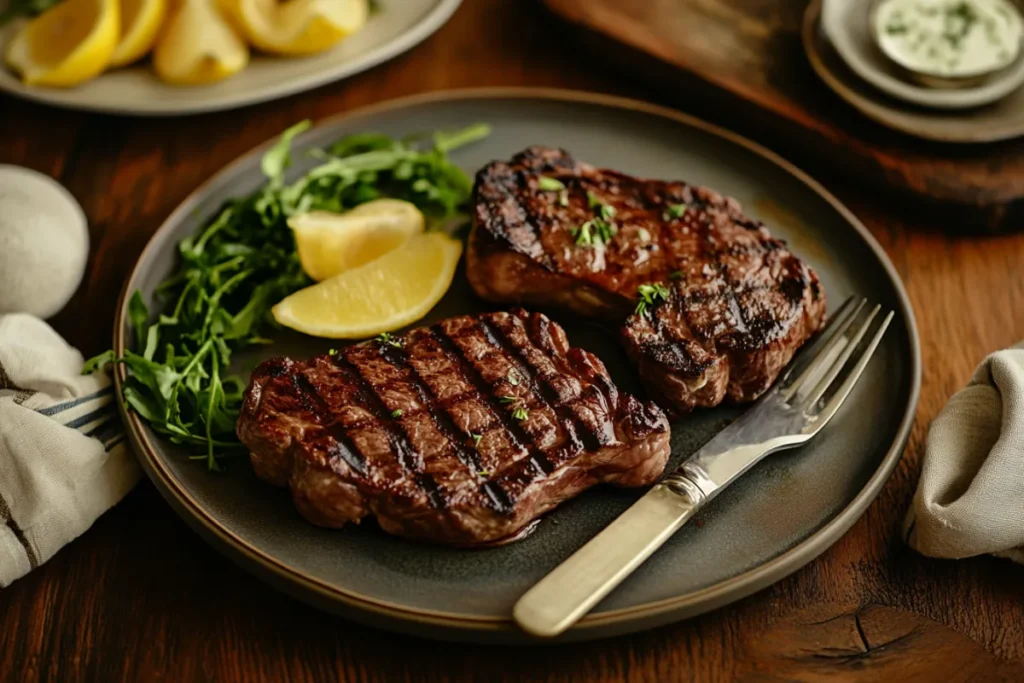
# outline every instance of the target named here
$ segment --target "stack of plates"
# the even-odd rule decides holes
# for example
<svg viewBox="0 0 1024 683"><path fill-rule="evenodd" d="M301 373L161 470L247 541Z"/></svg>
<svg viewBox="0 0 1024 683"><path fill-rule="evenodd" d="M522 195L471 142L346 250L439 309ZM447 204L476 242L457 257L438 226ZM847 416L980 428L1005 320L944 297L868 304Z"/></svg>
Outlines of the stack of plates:
<svg viewBox="0 0 1024 683"><path fill-rule="evenodd" d="M841 97L866 115L882 124L919 137L946 142L972 143L997 141L1024 135L1024 60L1017 60L1015 64L982 83L964 88L931 88L911 80L899 71L879 49L873 35L870 24L872 3L843 0L814 0L806 12L803 29L803 42L812 66L825 83Z"/></svg>

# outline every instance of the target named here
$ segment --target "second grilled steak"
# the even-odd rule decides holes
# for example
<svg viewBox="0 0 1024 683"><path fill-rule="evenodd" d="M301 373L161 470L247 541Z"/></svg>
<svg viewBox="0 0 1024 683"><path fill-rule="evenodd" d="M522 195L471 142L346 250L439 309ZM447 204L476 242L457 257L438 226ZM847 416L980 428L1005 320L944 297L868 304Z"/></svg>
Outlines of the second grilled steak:
<svg viewBox="0 0 1024 683"><path fill-rule="evenodd" d="M544 316L519 311L453 318L399 337L379 339L303 362L280 358L264 363L253 373L238 425L238 436L249 449L256 475L274 484L290 487L297 509L313 523L335 527L373 515L387 532L409 537L463 546L488 544L515 536L538 516L599 481L635 487L652 484L662 473L669 455L668 420L658 408L617 390L600 360L584 350L570 347L562 329Z"/></svg>
<svg viewBox="0 0 1024 683"><path fill-rule="evenodd" d="M709 189L681 182L643 179L582 163L563 150L532 146L508 162L494 162L478 172L474 194L474 223L467 253L467 276L478 295L492 301L554 305L621 324L636 308L639 288L657 283L671 291L671 305L632 319L622 328L627 348L659 402L679 412L716 405L726 398L736 402L752 401L771 385L794 353L824 322L825 296L816 273L769 233L763 224L744 215L738 202Z"/></svg>

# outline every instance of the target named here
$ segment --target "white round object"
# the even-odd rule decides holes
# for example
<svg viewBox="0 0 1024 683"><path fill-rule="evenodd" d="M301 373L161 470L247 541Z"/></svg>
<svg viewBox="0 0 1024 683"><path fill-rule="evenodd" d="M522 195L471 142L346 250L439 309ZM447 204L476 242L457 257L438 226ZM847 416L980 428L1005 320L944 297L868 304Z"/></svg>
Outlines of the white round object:
<svg viewBox="0 0 1024 683"><path fill-rule="evenodd" d="M871 20L873 3L850 0L822 0L822 30L844 62L861 78L888 95L920 106L941 109L961 109L982 106L1002 99L1024 84L1024 59L1019 59L1012 65L977 86L952 89L936 89L901 78L896 67L877 46Z"/></svg>
<svg viewBox="0 0 1024 683"><path fill-rule="evenodd" d="M0 314L22 312L48 318L60 311L72 297L83 277L89 249L87 220L79 204L67 190L49 176L18 166L0 165Z"/></svg>

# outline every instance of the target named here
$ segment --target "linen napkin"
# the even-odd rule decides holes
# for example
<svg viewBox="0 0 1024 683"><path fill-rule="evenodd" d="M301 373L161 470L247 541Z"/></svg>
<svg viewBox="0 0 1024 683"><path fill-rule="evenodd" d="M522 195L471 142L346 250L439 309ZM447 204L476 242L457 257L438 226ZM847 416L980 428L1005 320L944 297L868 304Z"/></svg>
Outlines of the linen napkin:
<svg viewBox="0 0 1024 683"><path fill-rule="evenodd" d="M921 478L913 503L904 525L904 535L910 546L925 555L942 558L960 558L983 554L993 554L1024 563L1024 346L1023 342L1017 346L994 353L984 360L967 386L954 395L932 424L927 438Z"/></svg>
<svg viewBox="0 0 1024 683"><path fill-rule="evenodd" d="M46 322L26 314L0 315L0 587L6 586L53 556L60 548L84 532L104 512L121 499L139 479L139 468L125 443L110 379L103 373L81 376L82 355L67 344Z"/></svg>

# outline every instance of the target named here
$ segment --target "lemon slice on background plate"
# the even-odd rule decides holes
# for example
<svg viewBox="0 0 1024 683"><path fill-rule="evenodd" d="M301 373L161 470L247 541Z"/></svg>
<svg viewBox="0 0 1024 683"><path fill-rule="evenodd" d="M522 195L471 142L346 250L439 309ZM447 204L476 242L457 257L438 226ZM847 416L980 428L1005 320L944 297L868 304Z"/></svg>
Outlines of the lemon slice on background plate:
<svg viewBox="0 0 1024 683"><path fill-rule="evenodd" d="M324 51L363 27L369 15L369 0L274 0L220 0L221 6L228 9L234 20L249 42L254 46L264 51L284 55L306 55Z"/></svg>
<svg viewBox="0 0 1024 683"><path fill-rule="evenodd" d="M19 73L26 84L61 87L72 87L96 77L107 67L116 48L120 33L120 13L119 0L65 0L40 15L21 28L9 43L5 57L8 64Z"/></svg>
<svg viewBox="0 0 1024 683"><path fill-rule="evenodd" d="M157 42L154 52L153 62L157 75L167 83L178 85L193 85L214 83L237 73L247 66L249 59L249 49L245 42L240 38L212 0L181 0L178 9L170 18Z"/></svg>
<svg viewBox="0 0 1024 683"><path fill-rule="evenodd" d="M415 235L398 248L373 261L290 295L271 309L277 323L313 336L341 339L364 338L395 330L419 320L439 301L450 286L462 249L462 242L437 232Z"/></svg>
<svg viewBox="0 0 1024 683"><path fill-rule="evenodd" d="M425 223L424 216L413 203L395 199L378 199L363 204L343 214L337 214L317 211L294 216L287 221L293 231L299 257L304 271L314 280L320 281L369 262L401 246L412 236L424 231Z"/></svg>
<svg viewBox="0 0 1024 683"><path fill-rule="evenodd" d="M167 14L169 0L120 0L121 25L120 32L120 39L108 65L115 67L127 65L145 56L153 47Z"/></svg>

